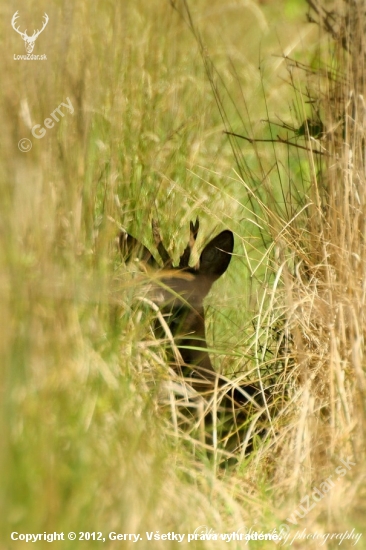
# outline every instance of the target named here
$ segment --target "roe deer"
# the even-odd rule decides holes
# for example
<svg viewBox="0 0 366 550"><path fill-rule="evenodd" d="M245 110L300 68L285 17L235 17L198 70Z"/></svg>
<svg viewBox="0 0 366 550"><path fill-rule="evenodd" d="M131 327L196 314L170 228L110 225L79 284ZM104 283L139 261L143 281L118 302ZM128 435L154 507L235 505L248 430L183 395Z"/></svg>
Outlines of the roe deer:
<svg viewBox="0 0 366 550"><path fill-rule="evenodd" d="M208 294L214 282L225 273L230 263L234 244L233 232L227 230L223 231L214 238L204 247L198 263L193 267L189 266L191 252L196 240L199 224L198 220L194 223L190 222L190 236L188 244L180 258L179 267L173 267L172 261L162 242L157 224L153 222L152 227L154 239L158 252L163 263L161 268L149 250L136 239L124 231L120 233L119 242L121 253L126 262L136 259L140 260L154 272L159 270L159 278L155 278L151 295L151 303L158 305L178 349L181 357L180 363L175 365L175 369L181 371L195 391L202 393L222 389L223 395L220 400L221 414L221 424L229 422L234 425L238 448L241 443L241 437L238 433L238 425L246 423L250 414L248 410L252 405L262 412L262 396L255 384L231 385L229 380L215 372L211 363L207 349L203 300ZM229 431L225 428L225 440L232 439L233 431L230 426ZM247 439L247 448L251 448L251 444ZM154 330L160 335L157 325ZM259 405L254 399L258 397Z"/></svg>

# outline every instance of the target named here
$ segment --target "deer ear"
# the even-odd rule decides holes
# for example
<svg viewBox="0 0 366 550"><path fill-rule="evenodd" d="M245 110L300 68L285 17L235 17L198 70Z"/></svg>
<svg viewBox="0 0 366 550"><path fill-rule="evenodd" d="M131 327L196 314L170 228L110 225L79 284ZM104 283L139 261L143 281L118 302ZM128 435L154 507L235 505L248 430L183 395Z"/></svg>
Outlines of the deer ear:
<svg viewBox="0 0 366 550"><path fill-rule="evenodd" d="M207 244L200 257L200 265L199 272L208 275L212 276L214 280L218 279L227 269L230 262L234 244L233 232L227 230L222 232Z"/></svg>
<svg viewBox="0 0 366 550"><path fill-rule="evenodd" d="M156 267L157 263L154 258L150 251L136 239L129 234L123 231L121 231L119 238L119 245L121 253L125 262L131 261L135 259L145 262L152 267Z"/></svg>

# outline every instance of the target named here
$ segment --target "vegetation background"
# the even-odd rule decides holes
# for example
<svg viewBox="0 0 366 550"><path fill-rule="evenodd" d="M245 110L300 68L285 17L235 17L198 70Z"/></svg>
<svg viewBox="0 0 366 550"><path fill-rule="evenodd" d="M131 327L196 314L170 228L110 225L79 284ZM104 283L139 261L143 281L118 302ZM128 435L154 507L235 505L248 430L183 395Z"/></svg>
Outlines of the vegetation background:
<svg viewBox="0 0 366 550"><path fill-rule="evenodd" d="M0 197L1 411L1 548L23 548L24 543L10 540L10 532L29 533L57 532L191 533L201 525L222 534L242 528L319 532L363 531L365 512L365 369L364 357L365 255L364 82L363 1L329 3L313 17L330 25L327 33L306 20L307 3L299 0L225 2L214 0L198 0L189 4L194 34L183 2L145 1L48 2L23 0L0 5L3 46L2 56ZM142 311L117 251L116 236L122 227L152 247L151 218L158 218L165 244L177 260L187 240L189 221L199 216L202 223L198 246L226 226L235 233L235 253L228 271L207 299L208 339L215 367L231 377L253 377L272 387L275 406L269 410L270 432L249 457L241 456L235 466L224 469L205 455L193 430L188 434L177 427L165 345L155 339L150 329L152 316ZM17 61L13 55L25 54L24 43L11 27L11 18L18 9L20 30L39 28L45 11L50 21L35 43L34 54L46 54L47 61ZM307 515L288 521L305 496L313 493L348 457L354 463ZM32 137L31 127L44 121L68 97L73 107L40 140ZM199 541L194 548L224 548L228 543ZM33 142L30 152L19 151L18 142L25 137ZM153 548L177 546L175 542L153 541ZM229 136L225 131L268 142L255 142ZM65 541L62 548L82 547L87 543ZM306 119L325 124L313 133ZM108 541L88 543L105 548L116 544ZM305 548L319 548L319 541L308 540ZM256 548L272 548L274 543L256 542ZM337 543L328 540L322 548L334 548Z"/></svg>

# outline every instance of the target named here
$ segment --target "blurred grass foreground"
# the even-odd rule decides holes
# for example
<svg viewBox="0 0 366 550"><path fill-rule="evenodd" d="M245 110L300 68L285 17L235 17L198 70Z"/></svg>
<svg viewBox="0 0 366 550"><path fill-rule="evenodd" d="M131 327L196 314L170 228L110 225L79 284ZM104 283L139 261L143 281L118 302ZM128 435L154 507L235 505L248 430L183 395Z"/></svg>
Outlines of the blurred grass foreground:
<svg viewBox="0 0 366 550"><path fill-rule="evenodd" d="M23 548L26 542L10 539L10 533L102 532L106 541L63 541L62 548L118 546L107 533L140 533L148 547L228 548L225 540L178 541L146 538L146 533L233 532L248 529L289 534L286 544L301 530L324 537L293 542L293 548L335 548L339 541L333 533L363 533L365 510L365 270L366 266L365 121L365 8L363 0L306 3L298 0L229 2L203 0L135 2L24 2L0 6L3 43L1 62L0 236L1 478L0 549ZM230 267L206 300L207 336L213 364L230 379L254 379L273 396L266 407L266 437L254 441L252 453L223 463L225 452L218 443L209 453L199 436L201 428L199 412L183 430L165 342L157 339L152 331L154 312L143 310L132 274L121 261L115 240L123 227L152 249L151 219L158 219L165 244L176 261L187 243L189 222L199 215L201 228L198 246L226 227L235 233L235 248ZM10 24L18 9L17 27L29 36L49 18L34 44L33 54L46 57L26 61L24 42ZM273 542L255 541L256 548L273 548ZM308 495L313 508L305 513L302 507ZM342 547L350 548L355 539L347 538ZM133 540L124 540L124 548L134 548ZM48 540L40 540L36 548L46 547ZM362 537L356 547L366 548Z"/></svg>

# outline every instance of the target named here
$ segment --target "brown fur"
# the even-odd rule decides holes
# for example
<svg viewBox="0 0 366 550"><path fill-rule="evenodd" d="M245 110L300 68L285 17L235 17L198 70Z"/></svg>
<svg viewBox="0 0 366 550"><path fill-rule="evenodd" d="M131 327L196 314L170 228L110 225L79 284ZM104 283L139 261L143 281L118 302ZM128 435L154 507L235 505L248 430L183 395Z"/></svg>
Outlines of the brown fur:
<svg viewBox="0 0 366 550"><path fill-rule="evenodd" d="M157 305L167 324L180 354L180 359L175 357L174 368L182 373L197 392L208 394L221 389L225 397L220 401L221 423L226 425L224 437L232 442L234 433L236 442L235 447L240 447L243 436L237 426L245 426L254 406L258 411L263 406L257 404L255 399L263 403L262 395L254 384L238 385L230 385L230 381L214 371L207 349L203 300L208 294L214 282L225 273L230 263L234 244L234 238L232 232L228 230L223 231L209 242L202 251L198 264L193 267L189 265L192 249L195 243L200 223L190 224L190 235L189 242L180 258L179 267L173 267L173 263L162 242L157 224L153 221L153 233L156 246L163 264L161 267L148 249L133 237L122 231L119 240L121 252L126 262L136 258L144 263L145 269L151 270L154 281L151 292L151 302ZM158 336L164 336L164 331L158 322L154 329ZM246 447L251 449L251 441Z"/></svg>

